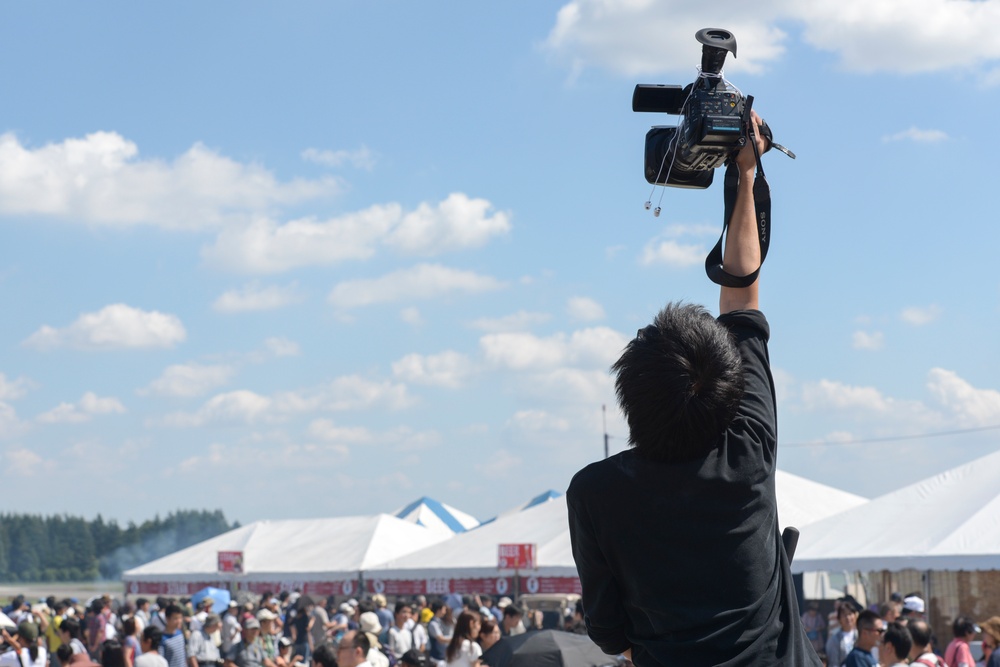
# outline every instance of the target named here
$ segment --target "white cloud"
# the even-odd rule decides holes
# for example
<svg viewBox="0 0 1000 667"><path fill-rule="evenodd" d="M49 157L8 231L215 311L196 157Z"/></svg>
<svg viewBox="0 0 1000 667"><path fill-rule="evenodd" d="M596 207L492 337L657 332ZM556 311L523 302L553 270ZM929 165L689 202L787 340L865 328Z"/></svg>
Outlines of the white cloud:
<svg viewBox="0 0 1000 667"><path fill-rule="evenodd" d="M422 255L437 255L443 252L484 246L492 237L506 234L510 229L509 215L500 211L489 215L493 205L485 199L471 199L462 193L454 193L435 206L423 203L403 218L387 237L387 244L407 254Z"/></svg>
<svg viewBox="0 0 1000 667"><path fill-rule="evenodd" d="M939 318L943 311L936 303L926 307L908 307L903 309L900 316L903 321L914 326L922 326L930 323Z"/></svg>
<svg viewBox="0 0 1000 667"><path fill-rule="evenodd" d="M567 312L572 319L579 321L592 321L604 319L605 315L604 309L599 303L592 299L585 297L571 297L567 304Z"/></svg>
<svg viewBox="0 0 1000 667"><path fill-rule="evenodd" d="M938 130L928 130L920 129L915 126L909 128L891 135L886 135L881 138L883 142L913 141L919 143L936 143L947 140L949 137L944 131Z"/></svg>
<svg viewBox="0 0 1000 667"><path fill-rule="evenodd" d="M495 479L507 477L510 473L519 471L523 463L522 459L505 449L501 448L488 453L481 463L474 464L474 470L480 475L489 478Z"/></svg>
<svg viewBox="0 0 1000 667"><path fill-rule="evenodd" d="M282 337L269 337L264 341L266 349L275 357L287 357L298 356L301 351L300 346L295 342L289 339Z"/></svg>
<svg viewBox="0 0 1000 667"><path fill-rule="evenodd" d="M339 167L345 164L349 164L357 168L370 171L374 168L376 161L376 155L366 146L362 145L359 149L351 150L327 150L312 148L305 149L301 154L302 160L330 167Z"/></svg>
<svg viewBox="0 0 1000 667"><path fill-rule="evenodd" d="M0 438L9 438L18 436L28 429L28 425L20 420L14 407L4 401L0 401Z"/></svg>
<svg viewBox="0 0 1000 667"><path fill-rule="evenodd" d="M849 385L839 382L824 379L817 382L807 383L802 387L802 398L807 409L815 410L834 409L856 409L875 412L888 412L893 405L893 400L884 396L879 390L873 387L862 387Z"/></svg>
<svg viewBox="0 0 1000 667"><path fill-rule="evenodd" d="M929 373L927 387L938 401L952 412L960 425L969 427L992 426L1000 424L1000 391L992 389L978 389L952 371L934 367Z"/></svg>
<svg viewBox="0 0 1000 667"><path fill-rule="evenodd" d="M272 310L301 301L302 297L294 284L286 286L262 286L255 282L247 285L240 289L230 290L220 295L213 304L213 308L217 311L227 313L234 313Z"/></svg>
<svg viewBox="0 0 1000 667"><path fill-rule="evenodd" d="M750 4L736 0L719 0L707 5L671 0L633 0L614 2L603 0L573 0L560 9L545 45L577 72L591 66L602 67L631 78L651 74L692 72L700 59L700 46L693 38L696 31L710 25L725 26L737 36L740 57L727 59L726 72L759 72L784 55L787 36L782 28L802 28L804 41L817 49L837 53L843 68L863 72L922 72L981 67L1000 58L1000 42L994 38L1000 28L1000 3L992 0L816 0L807 3L790 0L765 0Z"/></svg>
<svg viewBox="0 0 1000 667"><path fill-rule="evenodd" d="M541 400L564 403L588 404L592 405L614 403L613 380L607 370L588 370L563 367L548 372L529 374L520 390Z"/></svg>
<svg viewBox="0 0 1000 667"><path fill-rule="evenodd" d="M419 309L415 307L408 307L402 309L400 312L400 319L404 322L413 326L418 326L423 324L424 322L423 318Z"/></svg>
<svg viewBox="0 0 1000 667"><path fill-rule="evenodd" d="M568 336L562 333L545 338L526 333L501 333L484 335L479 341L487 362L493 365L513 370L538 370L572 364L596 365L605 368L617 359L628 340L618 332L606 327L597 327L578 331Z"/></svg>
<svg viewBox="0 0 1000 667"><path fill-rule="evenodd" d="M77 404L67 403L61 403L56 407L38 416L37 421L44 423L81 423L90 421L95 415L122 414L127 411L118 399L111 397L100 397L92 392L86 392Z"/></svg>
<svg viewBox="0 0 1000 667"><path fill-rule="evenodd" d="M519 411L514 414L508 422L508 426L524 431L535 432L568 432L571 427L569 420L549 413L543 410L532 409Z"/></svg>
<svg viewBox="0 0 1000 667"><path fill-rule="evenodd" d="M505 284L495 278L470 271L449 268L441 265L422 264L411 268L399 270L376 279L362 279L345 281L335 285L327 299L332 305L342 308L349 308L408 299L431 299L453 293L475 294L498 290Z"/></svg>
<svg viewBox="0 0 1000 667"><path fill-rule="evenodd" d="M452 351L447 351L439 354L431 355L409 354L392 364L393 373L397 378L410 383L451 388L460 388L475 371L475 367L465 355Z"/></svg>
<svg viewBox="0 0 1000 667"><path fill-rule="evenodd" d="M155 380L146 388L138 391L141 395L151 394L175 397L194 397L203 395L215 388L224 385L232 378L236 371L234 367L226 365L205 365L194 363L172 365L166 368L161 376Z"/></svg>
<svg viewBox="0 0 1000 667"><path fill-rule="evenodd" d="M495 318L480 318L470 323L472 328L490 332L515 332L526 331L537 325L547 322L551 317L548 313L531 312L522 310L512 314Z"/></svg>
<svg viewBox="0 0 1000 667"><path fill-rule="evenodd" d="M14 400L21 397L32 387L33 383L24 377L20 377L14 380L8 380L4 373L0 373L0 401Z"/></svg>
<svg viewBox="0 0 1000 667"><path fill-rule="evenodd" d="M341 187L334 178L279 182L272 173L258 165L239 163L198 143L171 163L153 159L139 159L137 145L114 132L97 132L81 138L74 138L33 149L25 146L11 133L0 136L0 213L35 214L59 217L69 221L120 227L147 224L173 229L199 229L218 226L228 219L337 193Z"/></svg>
<svg viewBox="0 0 1000 667"><path fill-rule="evenodd" d="M185 340L186 332L181 322L176 316L155 311L144 311L120 303L107 306L97 312L84 314L67 327L60 329L45 325L24 341L25 345L41 349L68 347L83 349L150 348L170 348Z"/></svg>
<svg viewBox="0 0 1000 667"><path fill-rule="evenodd" d="M42 469L51 468L51 466L38 454L24 447L16 447L4 452L2 458L0 458L4 469L16 475L25 476L32 476Z"/></svg>
<svg viewBox="0 0 1000 667"><path fill-rule="evenodd" d="M168 426L181 427L199 427L214 423L227 424L271 424L283 422L292 416L323 411L356 411L370 409L400 410L414 403L405 385L388 382L373 381L357 376L343 376L319 388L306 390L279 392L266 396L249 390L238 390L215 395L207 401L196 412L177 412L166 416L161 422Z"/></svg>
<svg viewBox="0 0 1000 667"><path fill-rule="evenodd" d="M676 268L686 268L704 263L708 250L704 247L699 245L683 244L671 239L660 238L649 241L644 247L639 257L639 263L644 266L648 266L656 264L662 264Z"/></svg>
<svg viewBox="0 0 1000 667"><path fill-rule="evenodd" d="M374 439L372 434L368 429L361 427L344 427L335 425L333 421L328 419L316 419L309 424L308 434L312 437L327 441L353 444L370 442Z"/></svg>
<svg viewBox="0 0 1000 667"><path fill-rule="evenodd" d="M233 270L254 273L276 273L306 266L334 264L350 260L369 259L384 245L404 254L424 256L483 246L493 238L510 231L509 216L500 212L490 213L492 206L487 200L471 198L461 193L454 193L435 205L423 203L408 213L397 203L385 204L322 221L309 217L281 224L262 216L248 225L228 227L220 234L213 245L203 248L202 255L209 263Z"/></svg>
<svg viewBox="0 0 1000 667"><path fill-rule="evenodd" d="M771 0L751 5L731 0L719 0L708 5L696 5L675 0L631 0L623 2L608 2L604 0L574 0L561 8L546 42L547 47L578 70L590 66L599 66L629 77L661 73L665 71L693 73L700 60L701 46L693 38L697 31L711 24L724 25L738 37L740 58L727 60L727 71L761 72L764 65L777 59L784 51L785 34L766 20L780 3Z"/></svg>
<svg viewBox="0 0 1000 667"><path fill-rule="evenodd" d="M854 332L852 339L854 349L869 350L880 350L884 345L884 335L881 331L869 332L859 330Z"/></svg>

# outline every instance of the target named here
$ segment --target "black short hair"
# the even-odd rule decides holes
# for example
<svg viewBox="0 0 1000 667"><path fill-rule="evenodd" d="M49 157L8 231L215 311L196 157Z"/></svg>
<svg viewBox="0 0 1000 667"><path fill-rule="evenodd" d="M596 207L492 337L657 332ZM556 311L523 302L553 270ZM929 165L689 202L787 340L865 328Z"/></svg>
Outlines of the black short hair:
<svg viewBox="0 0 1000 667"><path fill-rule="evenodd" d="M504 608L503 613L503 617L513 617L522 616L523 614L522 610L514 604L509 604Z"/></svg>
<svg viewBox="0 0 1000 667"><path fill-rule="evenodd" d="M918 619L910 619L906 626L911 636L914 645L920 647L925 647L930 644L933 633L931 626L925 621Z"/></svg>
<svg viewBox="0 0 1000 667"><path fill-rule="evenodd" d="M312 654L312 660L323 667L338 667L337 656L337 651L335 647L328 642L324 642L315 648Z"/></svg>
<svg viewBox="0 0 1000 667"><path fill-rule="evenodd" d="M398 614L404 609L408 608L412 608L411 604L403 600L400 600L396 602L394 609L394 615Z"/></svg>
<svg viewBox="0 0 1000 667"><path fill-rule="evenodd" d="M905 660L909 657L910 651L913 645L913 640L910 633L906 627L899 623L894 622L889 624L883 637L883 642L892 645L894 649L897 659Z"/></svg>
<svg viewBox="0 0 1000 667"><path fill-rule="evenodd" d="M144 629L142 635L144 640L149 641L154 648L160 645L162 638L162 631L157 627L153 625L147 625Z"/></svg>
<svg viewBox="0 0 1000 667"><path fill-rule="evenodd" d="M56 651L56 654L61 665L67 665L73 654L73 649L71 645L64 643L59 646Z"/></svg>
<svg viewBox="0 0 1000 667"><path fill-rule="evenodd" d="M976 624L972 619L966 616L958 616L953 623L953 633L954 637L958 638L965 637L967 634L976 632Z"/></svg>
<svg viewBox="0 0 1000 667"><path fill-rule="evenodd" d="M166 608L164 612L165 619L178 614L183 615L183 609L179 606L175 604L169 604Z"/></svg>
<svg viewBox="0 0 1000 667"><path fill-rule="evenodd" d="M857 621L857 625L858 629L864 629L871 630L876 627L876 621L880 618L878 614L873 611L866 609L859 614Z"/></svg>
<svg viewBox="0 0 1000 667"><path fill-rule="evenodd" d="M374 612L378 611L374 602L370 600L363 600L359 602L358 608L361 613Z"/></svg>
<svg viewBox="0 0 1000 667"><path fill-rule="evenodd" d="M81 639L81 627L79 621L73 618L64 618L59 627L60 632L65 632L70 635L71 638Z"/></svg>
<svg viewBox="0 0 1000 667"><path fill-rule="evenodd" d="M671 302L657 315L652 324L640 330L611 368L616 377L616 392L619 404L629 424L630 442L643 457L669 462L690 461L717 447L718 439L735 416L744 390L742 361L732 336L703 306Z"/></svg>
<svg viewBox="0 0 1000 667"><path fill-rule="evenodd" d="M371 649L371 643L366 632L356 631L352 641L352 646L355 648L360 648L365 656Z"/></svg>
<svg viewBox="0 0 1000 667"><path fill-rule="evenodd" d="M439 610L444 607L444 603L440 601L433 601L430 605L431 611L436 615Z"/></svg>

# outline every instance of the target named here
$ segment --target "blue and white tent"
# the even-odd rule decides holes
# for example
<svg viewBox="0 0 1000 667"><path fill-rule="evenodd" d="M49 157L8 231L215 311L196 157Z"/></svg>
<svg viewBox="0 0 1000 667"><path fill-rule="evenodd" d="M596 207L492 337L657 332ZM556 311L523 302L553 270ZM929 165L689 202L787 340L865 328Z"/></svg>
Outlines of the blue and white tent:
<svg viewBox="0 0 1000 667"><path fill-rule="evenodd" d="M496 517L482 523L485 524L493 521L497 519L517 514L523 511L552 501L560 498L564 495L557 491L551 489L532 498L526 502L505 510Z"/></svg>
<svg viewBox="0 0 1000 667"><path fill-rule="evenodd" d="M478 527L480 523L476 518L463 512L429 497L422 497L392 514L398 518L427 528L433 531L453 535Z"/></svg>

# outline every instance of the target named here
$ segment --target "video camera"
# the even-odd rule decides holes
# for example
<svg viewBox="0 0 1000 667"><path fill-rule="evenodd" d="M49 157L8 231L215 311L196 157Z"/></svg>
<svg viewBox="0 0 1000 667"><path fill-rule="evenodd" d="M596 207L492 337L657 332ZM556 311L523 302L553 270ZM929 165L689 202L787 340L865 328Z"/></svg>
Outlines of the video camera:
<svg viewBox="0 0 1000 667"><path fill-rule="evenodd" d="M644 165L645 177L649 184L701 189L709 187L713 181L714 169L723 165L745 145L753 97L746 97L722 76L722 67L729 52L736 56L737 46L734 34L724 29L704 28L694 35L703 46L699 78L687 86L638 84L634 90L632 106L634 112L656 112L682 116L677 126L654 126L646 135ZM772 146L794 158L794 154L784 147L773 142L771 129L761 121L760 130L767 143L766 151Z"/></svg>

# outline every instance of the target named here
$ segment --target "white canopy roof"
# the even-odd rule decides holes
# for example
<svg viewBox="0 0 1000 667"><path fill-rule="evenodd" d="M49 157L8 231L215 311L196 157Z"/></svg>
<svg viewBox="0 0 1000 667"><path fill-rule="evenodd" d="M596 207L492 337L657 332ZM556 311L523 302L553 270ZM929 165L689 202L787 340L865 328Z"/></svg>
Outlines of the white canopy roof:
<svg viewBox="0 0 1000 667"><path fill-rule="evenodd" d="M888 569L957 570L1000 569L1000 450L984 457L872 500L867 504L807 526L802 531L792 566L793 571L834 570L862 571Z"/></svg>
<svg viewBox="0 0 1000 667"><path fill-rule="evenodd" d="M800 528L833 515L869 502L866 498L789 473L777 469L775 483L779 514L779 522L782 528L789 526Z"/></svg>
<svg viewBox="0 0 1000 667"><path fill-rule="evenodd" d="M497 570L498 544L525 543L537 545L538 575L555 577L576 576L577 572L571 549L565 495L554 496L544 494L545 500L519 512L502 515L495 520L478 528L399 559L387 561L367 571L365 575L382 579L420 579L444 576L461 577L486 577L508 574ZM776 492L782 525L802 526L848 508L867 502L864 498L787 473L779 471L776 477Z"/></svg>
<svg viewBox="0 0 1000 667"><path fill-rule="evenodd" d="M440 532L444 532L446 537L477 527L480 523L476 518L455 508L428 497L423 497L392 514L398 518Z"/></svg>
<svg viewBox="0 0 1000 667"><path fill-rule="evenodd" d="M572 556L569 535L567 507L563 496L556 500L544 503L509 516L499 518L472 531L456 535L448 540L398 559L388 561L365 571L366 578L393 579L418 579L440 577L446 574L453 577L490 577L513 572L497 570L498 544L536 544L539 569L534 573L543 576L577 576L576 567Z"/></svg>
<svg viewBox="0 0 1000 667"><path fill-rule="evenodd" d="M370 516L254 522L125 572L122 578L126 581L201 581L218 575L218 551L238 551L243 553L243 573L241 580L248 581L293 578L299 581L355 579L360 571L385 561L400 558L409 553L447 539L446 535L385 514Z"/></svg>

